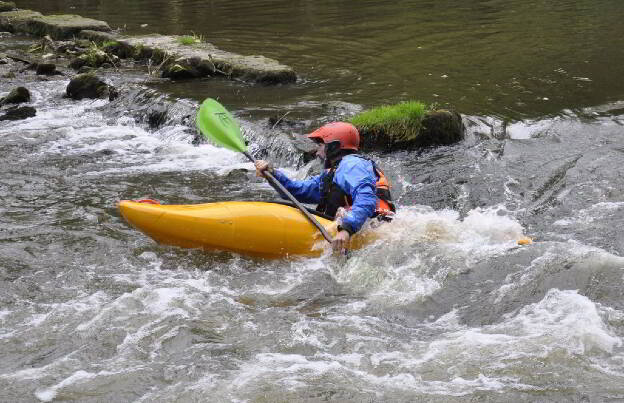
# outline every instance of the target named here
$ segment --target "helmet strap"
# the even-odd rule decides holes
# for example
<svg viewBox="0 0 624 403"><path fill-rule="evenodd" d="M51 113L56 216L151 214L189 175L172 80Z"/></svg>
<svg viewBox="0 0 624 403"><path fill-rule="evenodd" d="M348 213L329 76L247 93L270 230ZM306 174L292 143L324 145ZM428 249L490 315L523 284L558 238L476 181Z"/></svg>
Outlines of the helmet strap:
<svg viewBox="0 0 624 403"><path fill-rule="evenodd" d="M335 140L328 143L325 143L325 149L326 161L331 161L339 157L340 157L341 145L340 141L339 140Z"/></svg>

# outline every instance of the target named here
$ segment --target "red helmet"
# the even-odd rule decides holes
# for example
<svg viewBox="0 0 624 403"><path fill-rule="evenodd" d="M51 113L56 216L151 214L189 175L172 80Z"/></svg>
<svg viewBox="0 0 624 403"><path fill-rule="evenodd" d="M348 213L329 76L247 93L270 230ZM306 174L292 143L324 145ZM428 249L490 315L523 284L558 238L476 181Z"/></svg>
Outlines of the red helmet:
<svg viewBox="0 0 624 403"><path fill-rule="evenodd" d="M338 140L340 144L339 150L352 150L357 151L359 148L360 138L359 133L356 127L349 123L341 122L334 122L325 125L307 135L307 137L315 141L319 141L328 144Z"/></svg>

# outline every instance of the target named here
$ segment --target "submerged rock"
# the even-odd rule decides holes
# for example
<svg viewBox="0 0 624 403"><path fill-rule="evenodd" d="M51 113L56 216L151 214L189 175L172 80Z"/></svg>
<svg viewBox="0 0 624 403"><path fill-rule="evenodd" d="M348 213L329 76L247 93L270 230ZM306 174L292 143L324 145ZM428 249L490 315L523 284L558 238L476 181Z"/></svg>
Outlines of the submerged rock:
<svg viewBox="0 0 624 403"><path fill-rule="evenodd" d="M16 6L14 2L8 2L0 1L0 12L3 12L12 11L16 9Z"/></svg>
<svg viewBox="0 0 624 403"><path fill-rule="evenodd" d="M19 107L15 106L16 107L9 108L3 116L0 116L0 121L9 120L21 120L36 116L36 112L35 108L28 106Z"/></svg>
<svg viewBox="0 0 624 403"><path fill-rule="evenodd" d="M156 129L163 125L167 121L168 110L166 106L162 105L156 105L149 108L147 112L147 121L151 129Z"/></svg>
<svg viewBox="0 0 624 403"><path fill-rule="evenodd" d="M31 101L31 95L28 89L24 87L18 87L10 91L8 95L0 99L0 105L11 104L17 104Z"/></svg>
<svg viewBox="0 0 624 403"><path fill-rule="evenodd" d="M86 98L107 98L110 100L117 98L118 94L117 90L112 86L103 81L94 74L90 73L80 74L71 79L71 80L67 87L66 92L67 96L75 100L80 100Z"/></svg>

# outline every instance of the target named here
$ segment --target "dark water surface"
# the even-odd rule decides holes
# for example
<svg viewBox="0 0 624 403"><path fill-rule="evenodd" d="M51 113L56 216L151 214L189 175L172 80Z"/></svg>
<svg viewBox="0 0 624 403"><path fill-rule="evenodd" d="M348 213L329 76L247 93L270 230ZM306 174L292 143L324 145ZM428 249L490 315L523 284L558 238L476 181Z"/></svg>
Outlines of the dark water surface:
<svg viewBox="0 0 624 403"><path fill-rule="evenodd" d="M369 106L413 99L453 106L463 113L492 115L514 119L554 114L561 110L595 105L617 100L624 91L624 11L624 2L617 0L580 0L528 1L506 0L472 1L445 0L441 1L325 1L262 0L238 1L213 0L181 1L161 0L45 0L17 0L18 7L35 9L45 13L74 13L107 21L113 28L124 28L127 33L197 34L225 50L246 54L263 54L292 66L299 74L300 82L278 92L236 89L231 98L233 103L244 105L289 105L301 102L345 101ZM187 95L201 100L211 94L211 86L193 86L185 89Z"/></svg>
<svg viewBox="0 0 624 403"><path fill-rule="evenodd" d="M172 82L148 79L142 69L97 72L120 90L120 99L72 101L63 97L69 77L57 76L44 80L27 70L0 81L0 97L20 84L30 89L37 117L0 125L0 401L145 402L624 402L624 110L622 1L439 1L435 2L303 1L47 1L16 2L45 13L70 12L101 19L130 32L197 33L226 50L271 56L294 67L301 75L297 85L264 87L219 80ZM369 106L413 98L458 107L466 126L466 140L450 147L372 155L390 178L399 209L396 221L379 229L382 240L343 259L328 254L316 259L267 260L161 246L129 227L117 213L117 200L151 197L170 204L274 198L274 190L254 176L251 165L239 154L194 141L196 132L188 118L206 96L218 97L240 119L254 154L268 156L291 175L304 176L315 164L304 165L286 137ZM33 45L34 38L1 36L0 53ZM301 128L271 127L266 116L306 119ZM160 127L150 127L145 116L153 105L163 109L167 117ZM521 248L515 241L526 234L537 241Z"/></svg>

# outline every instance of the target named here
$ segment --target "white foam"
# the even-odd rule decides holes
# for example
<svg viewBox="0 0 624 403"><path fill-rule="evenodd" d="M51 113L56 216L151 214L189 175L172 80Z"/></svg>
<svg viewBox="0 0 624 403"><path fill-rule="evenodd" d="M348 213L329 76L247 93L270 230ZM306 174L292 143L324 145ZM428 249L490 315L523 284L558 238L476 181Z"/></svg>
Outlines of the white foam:
<svg viewBox="0 0 624 403"><path fill-rule="evenodd" d="M624 202L599 202L585 209L581 209L575 212L574 216L563 219L559 219L553 223L558 226L581 225L588 225L597 220L601 220L608 219L608 216L614 214L616 211L624 208Z"/></svg>
<svg viewBox="0 0 624 403"><path fill-rule="evenodd" d="M420 300L434 293L440 288L445 277L453 271L460 272L481 259L498 254L517 247L517 240L524 237L522 226L500 206L483 209L474 209L462 220L458 212L450 209L434 210L428 207L417 206L399 209L393 222L384 224L373 230L380 240L355 253L346 262L330 265L332 274L338 282L348 287L352 293L368 295L370 302L386 306L401 305ZM440 255L448 259L464 261L464 265L460 264L449 265L432 270L432 266L436 266L436 257Z"/></svg>
<svg viewBox="0 0 624 403"><path fill-rule="evenodd" d="M106 371L101 371L97 373L93 373L82 370L78 370L70 376L57 384L47 389L39 390L35 392L35 396L40 400L46 402L52 401L57 395L59 390L74 384L84 381L93 379L99 376L108 375L112 375L116 373L112 372Z"/></svg>
<svg viewBox="0 0 624 403"><path fill-rule="evenodd" d="M42 145L37 153L41 154L60 153L64 155L81 154L94 154L105 150L114 152L107 156L104 164L93 165L87 174L95 175L134 172L159 172L209 170L217 170L224 174L237 167L252 168L250 163L240 165L246 160L238 153L208 144L196 146L191 144L193 136L185 125L166 126L155 132L150 132L138 126L132 118L125 116L120 116L113 122L96 109L106 104L106 100L71 102L66 108L61 107L47 108L43 105L39 108L36 116L23 121L11 122L0 130L0 135L19 133L24 138L31 139Z"/></svg>
<svg viewBox="0 0 624 403"><path fill-rule="evenodd" d="M611 332L603 321L597 306L586 297L580 295L575 291L562 291L552 288L540 302L525 306L516 313L507 316L503 322L478 328L468 328L448 333L429 344L420 364L425 365L429 362L454 367L458 375L469 368L480 367L490 373L495 373L509 366L513 367L518 360L536 359L548 363L548 356L563 351L572 359L578 355L590 358L595 355L599 359L602 353L611 353L614 348L622 345L622 340Z"/></svg>
<svg viewBox="0 0 624 403"><path fill-rule="evenodd" d="M499 303L504 299L515 293L522 293L533 284L537 287L544 277L548 276L550 272L558 272L563 262L562 256L564 256L570 261L576 262L579 266L579 270L592 273L601 270L602 267L609 266L619 266L624 267L624 258L608 253L601 249L583 244L573 240L563 243L557 243L550 245L546 251L531 261L529 265L514 273L509 274L505 279L505 283L498 288L492 295L492 303Z"/></svg>
<svg viewBox="0 0 624 403"><path fill-rule="evenodd" d="M0 321L4 322L4 318L12 313L10 311L6 309L2 309L1 311L0 309Z"/></svg>
<svg viewBox="0 0 624 403"><path fill-rule="evenodd" d="M525 120L508 124L506 128L506 134L513 139L529 139L547 131L551 128L558 119L541 120Z"/></svg>
<svg viewBox="0 0 624 403"><path fill-rule="evenodd" d="M408 392L460 396L480 391L541 390L531 383L531 377L525 378L520 372L514 377L509 376L509 369L517 367L519 362L542 362L546 371L562 370L557 363L563 353L570 362L580 359L591 362L595 370L622 375L601 364L603 357L622 346L622 339L613 333L603 319L608 312L577 292L552 289L541 301L526 306L514 313L504 317L502 322L475 328L458 324L456 313L452 312L432 324L432 329L442 330L432 341L415 336L412 340L392 338L392 328L379 319L337 315L326 317L322 320L301 320L293 326L294 338L288 349L293 350L305 345L317 351L311 355L272 352L257 354L253 360L242 365L233 378L209 386L218 390L228 389L233 400L242 390L253 394L255 389L269 385L294 390L328 377L335 380L336 385L347 384L356 390L382 393L396 390ZM343 350L345 345L350 346L348 352Z"/></svg>
<svg viewBox="0 0 624 403"><path fill-rule="evenodd" d="M502 330L512 334L517 334L527 337L540 337L544 336L553 338L557 346L565 349L571 354L587 354L592 350L607 352L612 352L615 347L622 345L622 341L619 337L612 335L602 319L596 305L588 298L571 290L561 291L557 289L551 289L539 303L526 306L499 326Z"/></svg>

